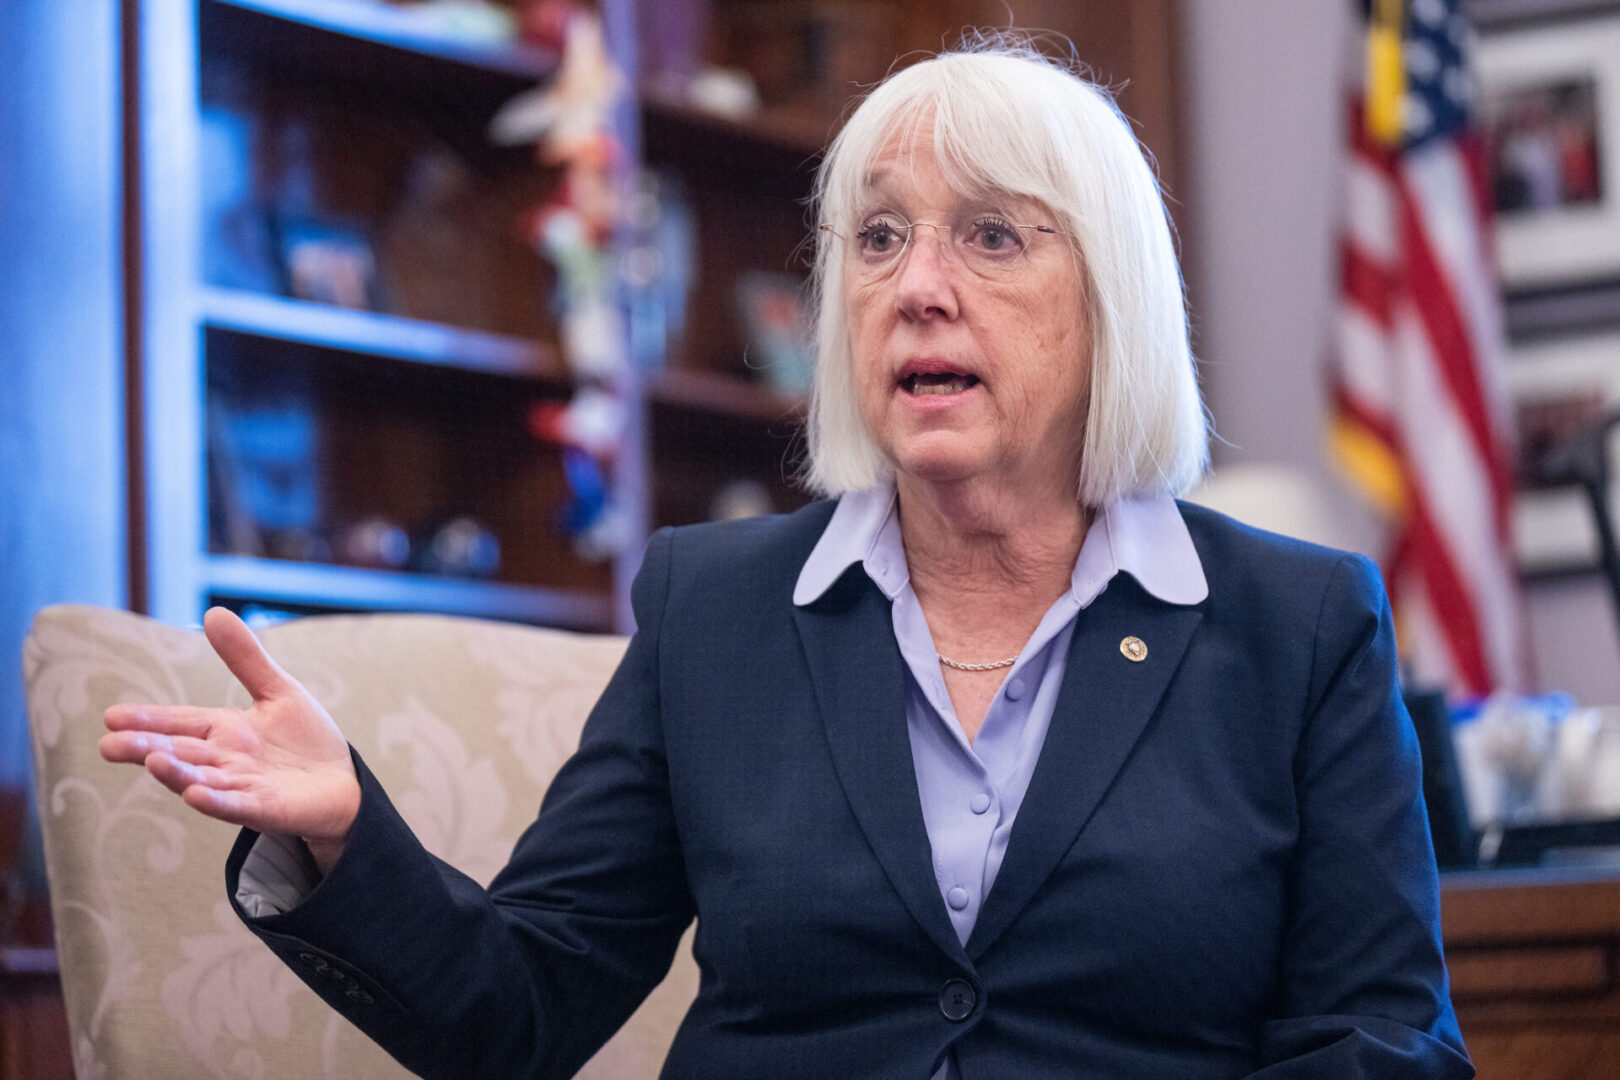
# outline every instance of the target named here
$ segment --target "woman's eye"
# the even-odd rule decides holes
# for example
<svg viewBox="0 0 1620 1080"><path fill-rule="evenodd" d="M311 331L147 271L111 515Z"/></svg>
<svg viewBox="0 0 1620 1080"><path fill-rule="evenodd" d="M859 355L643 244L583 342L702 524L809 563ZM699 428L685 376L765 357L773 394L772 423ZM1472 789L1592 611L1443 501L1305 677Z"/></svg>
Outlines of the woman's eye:
<svg viewBox="0 0 1620 1080"><path fill-rule="evenodd" d="M900 247L901 239L898 229L894 224L884 220L869 221L856 235L861 250L872 255L890 254Z"/></svg>
<svg viewBox="0 0 1620 1080"><path fill-rule="evenodd" d="M983 250L994 253L1014 253L1021 245L1022 239L1014 227L1004 222L993 220L983 220L975 224L976 241Z"/></svg>

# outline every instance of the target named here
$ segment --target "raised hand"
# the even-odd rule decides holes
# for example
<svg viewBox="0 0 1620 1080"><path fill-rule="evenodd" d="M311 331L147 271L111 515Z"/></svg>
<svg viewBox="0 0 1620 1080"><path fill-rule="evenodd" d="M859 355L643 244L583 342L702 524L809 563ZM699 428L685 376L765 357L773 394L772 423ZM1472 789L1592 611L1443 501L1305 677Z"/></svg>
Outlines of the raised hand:
<svg viewBox="0 0 1620 1080"><path fill-rule="evenodd" d="M258 831L302 836L324 870L335 859L359 809L360 791L345 738L324 708L269 657L251 631L235 614L217 607L206 613L203 628L209 643L253 699L248 709L136 704L116 704L104 714L108 731L98 746L106 761L140 764L189 805L207 815Z"/></svg>

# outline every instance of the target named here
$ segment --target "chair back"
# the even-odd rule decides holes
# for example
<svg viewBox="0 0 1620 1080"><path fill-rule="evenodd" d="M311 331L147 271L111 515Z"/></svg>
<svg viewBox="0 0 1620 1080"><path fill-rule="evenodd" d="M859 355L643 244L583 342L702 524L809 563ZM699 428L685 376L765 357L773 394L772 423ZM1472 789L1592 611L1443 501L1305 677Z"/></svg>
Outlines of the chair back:
<svg viewBox="0 0 1620 1080"><path fill-rule="evenodd" d="M142 770L104 763L97 752L104 708L119 701L246 705L247 697L196 631L176 629L127 612L60 605L40 612L24 647L25 679L49 885L76 1074L83 1080L111 1077L209 1078L298 1077L349 1080L407 1076L406 1071L303 986L234 916L223 894L223 866L237 830L194 813ZM437 616L315 616L272 626L260 635L271 654L327 707L427 848L484 884L501 868L560 764L575 750L584 719L624 652L625 639ZM577 1075L594 1080L654 1077L697 987L688 934L667 977L615 1038Z"/></svg>

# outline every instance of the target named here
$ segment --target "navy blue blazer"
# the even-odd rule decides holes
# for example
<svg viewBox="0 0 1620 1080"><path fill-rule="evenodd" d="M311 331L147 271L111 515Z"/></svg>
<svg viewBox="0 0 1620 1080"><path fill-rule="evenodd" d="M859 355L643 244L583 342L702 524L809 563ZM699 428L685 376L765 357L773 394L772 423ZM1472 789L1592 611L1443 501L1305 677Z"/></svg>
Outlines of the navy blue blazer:
<svg viewBox="0 0 1620 1080"><path fill-rule="evenodd" d="M539 813L488 892L423 851L358 758L363 803L344 856L302 905L285 914L245 921L320 994L411 1069L427 1077L564 1077L576 1070L664 975L679 937L694 916L701 986L662 1073L670 1079L925 1078L954 1050L965 1080L1048 1077L1165 1080L1392 1080L1472 1077L1449 1001L1438 933L1438 888L1421 797L1417 742L1399 697L1392 627L1380 580L1368 560L1257 532L1194 505L1181 507L1209 583L1209 598L1192 608L1160 603L1122 574L1079 616L1057 708L995 885L965 946L957 940L936 886L903 717L904 666L893 637L888 602L856 564L813 605L795 609L790 593L832 510L822 502L790 516L659 532L633 589L639 630ZM252 833L245 833L227 866L232 901ZM1127 634L1149 646L1141 663L1120 653Z"/></svg>

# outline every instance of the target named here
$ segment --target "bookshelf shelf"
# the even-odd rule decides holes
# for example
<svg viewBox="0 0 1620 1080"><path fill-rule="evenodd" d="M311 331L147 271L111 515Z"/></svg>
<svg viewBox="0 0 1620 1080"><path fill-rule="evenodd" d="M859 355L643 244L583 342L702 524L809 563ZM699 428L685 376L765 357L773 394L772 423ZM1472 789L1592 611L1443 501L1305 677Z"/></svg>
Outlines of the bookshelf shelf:
<svg viewBox="0 0 1620 1080"><path fill-rule="evenodd" d="M243 47L270 51L333 48L348 44L407 52L434 61L447 62L514 79L533 82L546 78L556 68L556 56L529 46L448 33L444 24L423 10L395 6L369 0L202 0L200 6L204 35L217 34Z"/></svg>
<svg viewBox="0 0 1620 1080"><path fill-rule="evenodd" d="M436 577L419 574L241 556L215 554L206 560L206 588L213 596L306 607L427 612L508 620L600 631L612 628L611 604L606 596L564 589Z"/></svg>
<svg viewBox="0 0 1620 1080"><path fill-rule="evenodd" d="M647 388L648 400L655 406L677 407L685 411L771 423L796 424L804 418L807 401L728 375L692 369L672 369L662 373L650 382Z"/></svg>
<svg viewBox="0 0 1620 1080"><path fill-rule="evenodd" d="M208 327L271 339L448 368L566 383L570 377L556 349L545 342L453 327L428 321L223 288L200 289L200 319Z"/></svg>

